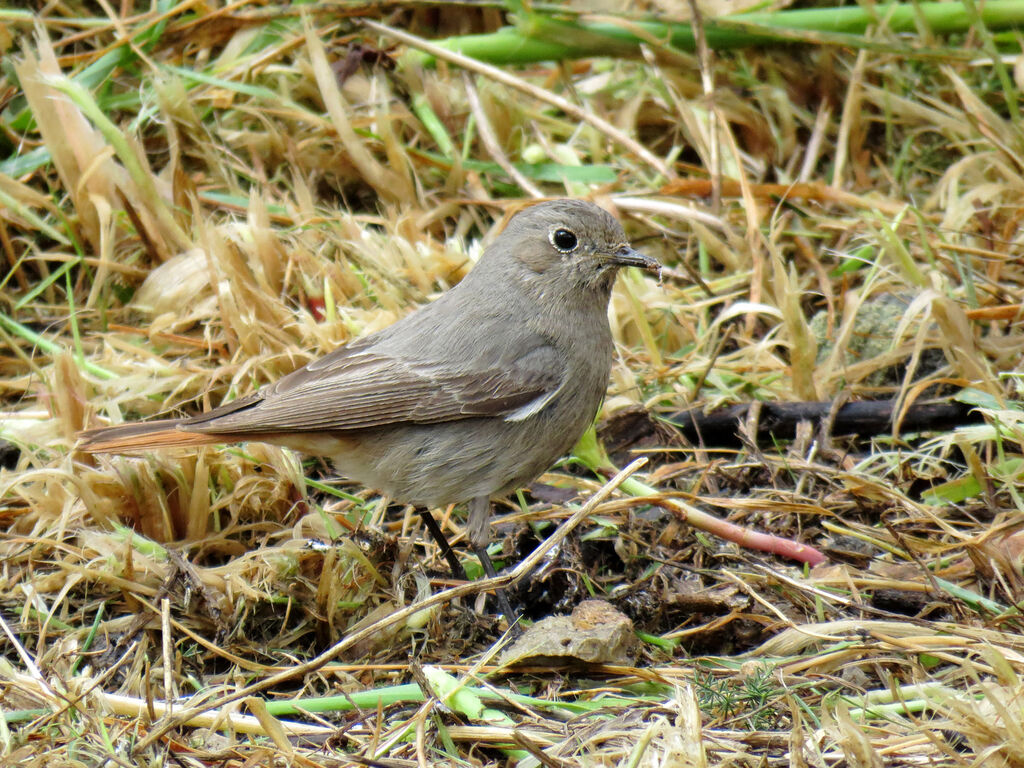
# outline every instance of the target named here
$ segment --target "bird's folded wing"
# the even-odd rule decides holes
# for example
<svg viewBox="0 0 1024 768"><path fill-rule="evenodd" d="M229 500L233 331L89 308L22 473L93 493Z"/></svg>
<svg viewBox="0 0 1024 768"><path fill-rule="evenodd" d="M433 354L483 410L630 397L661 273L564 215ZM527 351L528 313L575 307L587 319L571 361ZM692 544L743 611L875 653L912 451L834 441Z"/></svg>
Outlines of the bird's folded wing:
<svg viewBox="0 0 1024 768"><path fill-rule="evenodd" d="M493 366L453 366L450 361L439 363L404 360L356 345L340 350L247 397L182 422L179 428L208 434L330 431L360 429L397 423L434 423L478 417L503 417L532 411L531 404L545 404L564 383L565 365L557 351L548 345L536 346L511 359L497 360Z"/></svg>

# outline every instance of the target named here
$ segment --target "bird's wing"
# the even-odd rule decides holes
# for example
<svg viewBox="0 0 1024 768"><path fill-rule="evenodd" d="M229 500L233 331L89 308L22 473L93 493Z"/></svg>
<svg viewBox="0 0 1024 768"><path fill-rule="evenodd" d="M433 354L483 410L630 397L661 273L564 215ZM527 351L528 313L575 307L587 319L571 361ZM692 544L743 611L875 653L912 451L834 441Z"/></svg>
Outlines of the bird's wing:
<svg viewBox="0 0 1024 768"><path fill-rule="evenodd" d="M247 397L182 422L178 428L207 434L329 431L350 430L400 423L428 424L477 417L505 417L511 420L526 418L542 408L561 387L565 378L565 361L554 347L536 338L516 351L507 350L490 364L461 365L423 360L404 359L374 345L355 344L342 348Z"/></svg>

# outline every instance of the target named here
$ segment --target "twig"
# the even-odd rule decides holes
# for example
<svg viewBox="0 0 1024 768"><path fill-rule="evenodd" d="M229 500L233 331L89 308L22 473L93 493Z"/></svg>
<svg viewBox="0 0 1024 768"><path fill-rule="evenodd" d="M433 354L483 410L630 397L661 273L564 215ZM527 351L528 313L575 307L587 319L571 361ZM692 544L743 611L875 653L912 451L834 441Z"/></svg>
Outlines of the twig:
<svg viewBox="0 0 1024 768"><path fill-rule="evenodd" d="M621 411L607 421L601 430L603 440L610 452L618 452L656 433L661 421L679 430L684 438L698 446L720 448L742 446L738 429L746 420L754 404L744 403L706 413L696 408L656 417L639 408ZM972 405L958 402L916 403L906 407L897 421L895 417L896 400L848 402L835 411L829 435L870 437L882 434L899 434L930 431L946 431L961 426L984 422L984 415ZM829 417L832 401L817 402L759 403L760 413L750 432L758 444L793 439L800 421L821 422Z"/></svg>
<svg viewBox="0 0 1024 768"><path fill-rule="evenodd" d="M944 431L960 426L984 421L983 415L972 406L958 402L913 404L905 408L901 418L896 419L897 400L851 402L844 405L835 413L830 434L872 436L889 433L895 434L928 431ZM736 425L743 420L750 409L750 404L743 404L706 414L692 410L671 415L665 421L679 428L688 439L700 439L705 446L724 446L737 444ZM757 442L794 438L797 424L802 421L821 421L829 416L832 402L761 403L761 412L756 425Z"/></svg>

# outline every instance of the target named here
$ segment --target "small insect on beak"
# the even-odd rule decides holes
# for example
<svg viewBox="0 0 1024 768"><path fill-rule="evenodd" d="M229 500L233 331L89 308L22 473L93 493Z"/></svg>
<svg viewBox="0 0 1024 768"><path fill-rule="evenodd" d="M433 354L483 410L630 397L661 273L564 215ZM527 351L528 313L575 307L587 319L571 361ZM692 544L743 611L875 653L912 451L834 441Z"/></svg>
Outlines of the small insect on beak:
<svg viewBox="0 0 1024 768"><path fill-rule="evenodd" d="M645 270L653 272L660 272L662 265L656 260L639 252L628 246L623 246L611 254L610 253L609 261L614 264L625 267L630 266L638 267Z"/></svg>

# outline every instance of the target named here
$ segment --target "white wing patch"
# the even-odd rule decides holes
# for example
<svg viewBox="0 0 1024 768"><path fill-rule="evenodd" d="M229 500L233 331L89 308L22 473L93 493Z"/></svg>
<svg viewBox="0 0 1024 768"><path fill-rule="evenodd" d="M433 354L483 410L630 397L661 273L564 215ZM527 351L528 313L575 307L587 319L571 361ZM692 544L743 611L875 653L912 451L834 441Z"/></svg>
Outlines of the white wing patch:
<svg viewBox="0 0 1024 768"><path fill-rule="evenodd" d="M524 421L540 412L560 391L562 386L533 400L518 408L507 415L504 420L511 422L517 422Z"/></svg>

